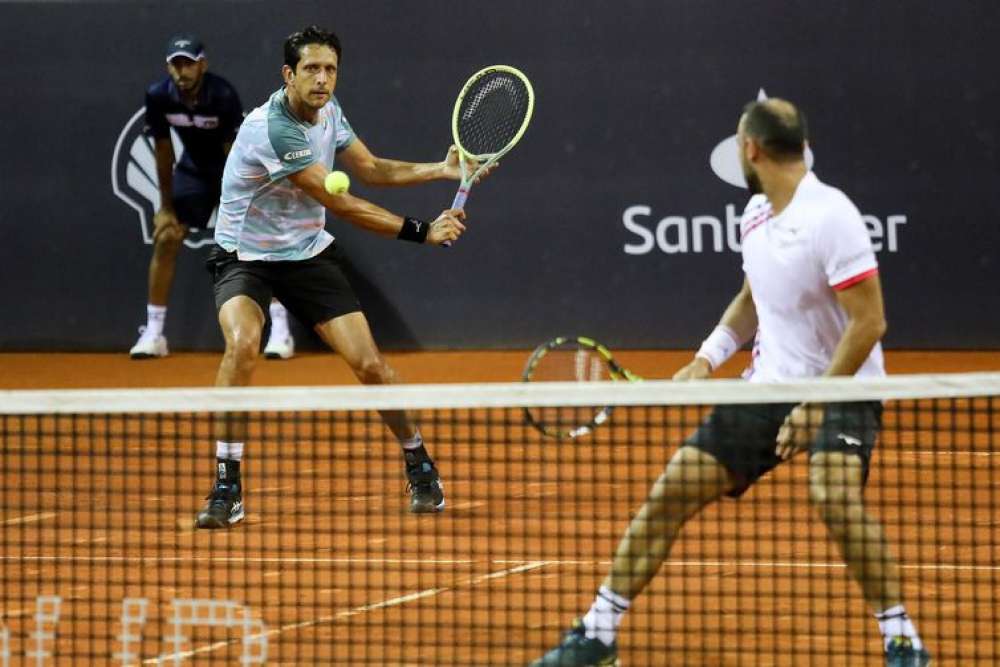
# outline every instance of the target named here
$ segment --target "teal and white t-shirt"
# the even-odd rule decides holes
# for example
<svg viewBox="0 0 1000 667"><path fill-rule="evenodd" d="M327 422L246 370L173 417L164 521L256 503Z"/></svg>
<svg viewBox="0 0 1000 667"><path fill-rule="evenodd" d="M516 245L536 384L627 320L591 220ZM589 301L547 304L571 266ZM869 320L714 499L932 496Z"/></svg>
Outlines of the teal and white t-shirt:
<svg viewBox="0 0 1000 667"><path fill-rule="evenodd" d="M282 88L273 94L265 104L255 109L244 119L225 165L215 235L215 242L228 252L236 251L239 259L244 261L261 260L270 261L303 260L316 256L332 243L333 238L325 229L325 207L288 180L288 176L319 162L332 169L336 153L348 147L356 137L335 97L318 112L315 124L310 125L296 118L288 108L285 92Z"/></svg>

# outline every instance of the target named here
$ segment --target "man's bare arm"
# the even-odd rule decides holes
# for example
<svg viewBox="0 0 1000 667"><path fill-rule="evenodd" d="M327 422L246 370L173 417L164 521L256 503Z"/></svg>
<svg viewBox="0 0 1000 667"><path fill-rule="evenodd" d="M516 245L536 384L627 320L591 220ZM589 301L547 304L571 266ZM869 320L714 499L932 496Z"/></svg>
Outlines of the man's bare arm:
<svg viewBox="0 0 1000 667"><path fill-rule="evenodd" d="M184 238L185 230L178 220L174 209L173 190L173 168L175 160L175 155L171 139L168 137L155 140L155 150L156 168L160 194L160 207L154 215L153 222L154 226L153 235L154 242L179 242Z"/></svg>
<svg viewBox="0 0 1000 667"><path fill-rule="evenodd" d="M829 366L823 374L827 376L854 375L869 356L873 347L883 336L887 329L880 281L876 273L845 289L836 291L837 300L848 316L848 324L834 352Z"/></svg>
<svg viewBox="0 0 1000 667"><path fill-rule="evenodd" d="M375 156L360 139L356 139L348 147L337 156L337 161L345 167L353 176L366 185L373 186L397 186L414 184L435 180L457 178L457 159L453 168L447 161L429 163L414 163L388 159Z"/></svg>
<svg viewBox="0 0 1000 667"><path fill-rule="evenodd" d="M386 238L397 238L404 223L404 218L361 198L348 194L331 195L325 190L324 181L328 171L323 165L316 163L305 169L290 175L288 179L341 219ZM465 215L462 210L447 210L431 223L426 242L436 244L457 239L465 228L463 222Z"/></svg>
<svg viewBox="0 0 1000 667"><path fill-rule="evenodd" d="M175 161L175 155L170 137L155 140L155 151L156 167L161 201L160 208L170 211L174 211L173 198L173 168Z"/></svg>
<svg viewBox="0 0 1000 667"><path fill-rule="evenodd" d="M756 309L748 280L745 278L740 290L727 307L720 320L719 324L727 327L733 331L741 344L749 340L756 332L758 325Z"/></svg>
<svg viewBox="0 0 1000 667"><path fill-rule="evenodd" d="M748 280L744 279L741 289L726 308L717 327L723 327L732 332L733 342L737 348L751 338L757 330L758 320L750 286ZM674 380L700 379L709 377L714 369L711 364L705 356L698 354L694 359L672 376Z"/></svg>

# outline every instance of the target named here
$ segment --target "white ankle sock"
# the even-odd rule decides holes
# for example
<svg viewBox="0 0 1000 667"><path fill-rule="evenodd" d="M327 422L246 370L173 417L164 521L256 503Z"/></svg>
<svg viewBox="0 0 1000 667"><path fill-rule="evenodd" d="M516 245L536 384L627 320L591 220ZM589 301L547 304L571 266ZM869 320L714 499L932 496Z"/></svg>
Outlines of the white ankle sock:
<svg viewBox="0 0 1000 667"><path fill-rule="evenodd" d="M894 637L902 636L910 639L913 648L918 650L923 647L922 642L905 610L904 606L900 604L889 608L875 614L886 648Z"/></svg>
<svg viewBox="0 0 1000 667"><path fill-rule="evenodd" d="M216 458L221 459L225 459L239 461L242 459L244 444L243 442L226 442L221 440L216 442Z"/></svg>
<svg viewBox="0 0 1000 667"><path fill-rule="evenodd" d="M424 443L420 431L416 430L413 436L407 439L402 439L399 441L401 446L404 450L414 450L420 448Z"/></svg>
<svg viewBox="0 0 1000 667"><path fill-rule="evenodd" d="M277 301L272 301L269 306L269 311L271 322L271 336L287 337L289 330L287 315L287 311L283 305Z"/></svg>
<svg viewBox="0 0 1000 667"><path fill-rule="evenodd" d="M167 311L167 307L150 304L147 304L147 317L146 332L152 335L162 335L164 325Z"/></svg>
<svg viewBox="0 0 1000 667"><path fill-rule="evenodd" d="M601 586L589 611L583 618L586 636L591 639L595 638L609 646L614 643L618 627L630 604L629 600L606 587Z"/></svg>

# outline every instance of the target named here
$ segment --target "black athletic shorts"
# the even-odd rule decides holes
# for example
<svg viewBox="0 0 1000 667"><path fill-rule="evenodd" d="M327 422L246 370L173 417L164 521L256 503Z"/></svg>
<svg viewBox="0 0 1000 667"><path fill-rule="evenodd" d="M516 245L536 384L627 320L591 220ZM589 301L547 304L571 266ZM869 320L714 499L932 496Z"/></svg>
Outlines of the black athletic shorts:
<svg viewBox="0 0 1000 667"><path fill-rule="evenodd" d="M732 474L737 484L727 495L738 498L759 478L782 462L775 454L777 434L787 415L797 404L772 404L721 405L715 408L685 443L711 455ZM809 448L810 455L823 451L843 452L858 455L861 461L864 481L868 476L870 459L881 424L882 403L876 402L827 403L823 424Z"/></svg>
<svg viewBox="0 0 1000 667"><path fill-rule="evenodd" d="M214 209L219 203L221 191L221 174L201 174L190 170L182 166L178 166L175 170L173 176L173 194L174 208L179 222L194 230L206 228Z"/></svg>
<svg viewBox="0 0 1000 667"><path fill-rule="evenodd" d="M235 252L229 253L217 245L212 248L206 264L213 275L215 302L217 311L231 298L241 295L250 297L259 305L267 319L271 298L275 297L303 324L311 328L316 325L345 314L361 310L360 304L342 268L343 255L334 242L323 251L311 259L292 261L240 261Z"/></svg>

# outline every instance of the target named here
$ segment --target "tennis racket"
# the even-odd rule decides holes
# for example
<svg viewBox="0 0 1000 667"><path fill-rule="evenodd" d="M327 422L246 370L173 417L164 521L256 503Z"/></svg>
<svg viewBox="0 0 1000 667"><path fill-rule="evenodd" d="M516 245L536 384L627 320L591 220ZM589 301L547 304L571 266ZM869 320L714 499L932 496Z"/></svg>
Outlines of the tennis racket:
<svg viewBox="0 0 1000 667"><path fill-rule="evenodd" d="M506 65L493 65L476 72L465 84L457 97L452 116L453 142L457 149L461 174L461 181L452 205L454 209L463 208L471 188L478 177L512 149L523 136L532 116L534 105L534 91L528 78L519 70ZM471 174L466 163L471 159L479 163Z"/></svg>
<svg viewBox="0 0 1000 667"><path fill-rule="evenodd" d="M537 347L528 359L522 374L522 379L527 382L566 382L641 381L641 377L624 368L616 362L608 348L592 339L584 337L557 337ZM524 412L526 421L543 434L555 438L577 438L591 433L595 428L608 420L612 411L610 406L525 407Z"/></svg>

